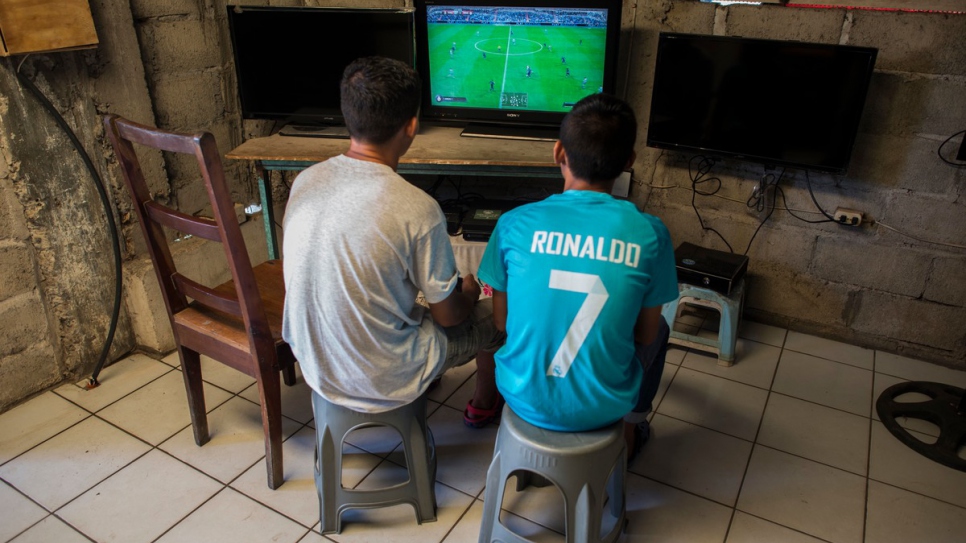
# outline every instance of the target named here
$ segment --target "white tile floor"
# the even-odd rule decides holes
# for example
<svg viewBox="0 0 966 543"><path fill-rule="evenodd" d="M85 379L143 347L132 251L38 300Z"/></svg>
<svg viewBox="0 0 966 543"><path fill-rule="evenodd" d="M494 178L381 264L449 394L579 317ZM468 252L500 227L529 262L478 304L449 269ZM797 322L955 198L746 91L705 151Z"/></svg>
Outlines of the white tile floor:
<svg viewBox="0 0 966 543"><path fill-rule="evenodd" d="M271 542L287 543L396 541L457 543L476 541L481 521L483 486L497 428L474 430L462 426L461 413L474 381L472 367L450 372L432 395L430 423L439 455L437 522L417 525L410 506L345 513L343 534L325 538L318 534L318 505L312 474L314 431L308 390L303 383L283 390L285 484L275 492L267 489L257 395L252 380L219 364L205 364L211 442L198 448L193 441L176 355L161 361L137 354L104 370L100 387L90 391L66 384L0 415L0 542ZM902 380L933 380L966 387L966 373L747 321L742 327L737 364L726 369L709 356L672 347L652 423L653 439L630 468L628 494L629 525L622 541L748 543L752 542L915 543L966 542L966 474L934 463L900 444L877 419L873 403L883 389ZM345 485L371 485L400 476L396 443L384 431L367 430L350 437L352 456L343 477ZM543 541L561 540L562 512L551 487L507 496L508 522L517 530ZM911 426L928 439L936 429L920 423ZM706 325L701 318L687 317L692 326Z"/></svg>

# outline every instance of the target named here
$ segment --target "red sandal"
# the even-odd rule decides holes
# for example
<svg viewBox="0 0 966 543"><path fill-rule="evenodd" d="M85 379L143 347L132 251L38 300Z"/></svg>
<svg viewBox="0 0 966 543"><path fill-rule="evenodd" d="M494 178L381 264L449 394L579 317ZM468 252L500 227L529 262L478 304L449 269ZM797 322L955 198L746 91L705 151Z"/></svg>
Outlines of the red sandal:
<svg viewBox="0 0 966 543"><path fill-rule="evenodd" d="M464 412L463 421L466 426L477 429L482 428L499 418L504 404L502 396L498 394L497 399L493 407L486 409L478 408L472 405L472 400L468 401Z"/></svg>

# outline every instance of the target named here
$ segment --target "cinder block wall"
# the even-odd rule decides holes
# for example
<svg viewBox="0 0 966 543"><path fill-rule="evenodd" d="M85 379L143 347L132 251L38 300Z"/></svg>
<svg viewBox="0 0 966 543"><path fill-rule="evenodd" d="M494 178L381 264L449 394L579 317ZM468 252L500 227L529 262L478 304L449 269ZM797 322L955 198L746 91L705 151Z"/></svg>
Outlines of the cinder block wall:
<svg viewBox="0 0 966 543"><path fill-rule="evenodd" d="M799 222L780 209L761 230L748 251L752 259L747 313L750 318L949 364L963 364L966 288L958 273L966 263L964 250L919 241L888 229L883 224L921 239L964 245L963 172L937 162L934 152L943 138L966 127L966 16L742 6L718 7L693 0L624 1L621 87L645 125L656 41L659 31L695 32L867 45L880 48L878 67L849 175L810 177L817 199L828 211L840 206L860 209L879 224L853 229ZM106 334L113 293L113 267L104 218L90 180L68 140L15 79L17 67L44 91L73 128L103 177L121 230L126 292L111 360L135 349L166 350L163 308L150 300L150 266L145 266L143 243L98 115L109 112L172 130L213 132L225 153L246 138L267 134L272 124L240 120L230 57L225 0L90 0L101 45L93 51L33 55L0 61L0 271L0 410L60 382L86 376L92 371ZM692 209L686 157L645 148L641 135L632 198L643 208L665 220L676 240L723 248L718 236L702 231ZM759 166L725 161L714 170L722 182L717 197L698 197L701 215L741 253L762 217L742 204L763 172ZM189 213L204 211L188 165L158 154L147 159L146 170L153 192ZM787 206L815 218L803 171L787 171L783 183ZM226 163L235 200L241 203L256 201L255 177L249 164ZM410 5L408 0L262 1L238 0L238 4L384 7ZM195 249L187 258L205 261L206 249ZM281 179L274 180L281 201L286 193ZM762 81L763 92L781 92Z"/></svg>
<svg viewBox="0 0 966 543"><path fill-rule="evenodd" d="M880 51L850 169L846 175L834 176L787 169L780 185L785 197L751 243L752 236L766 215L744 205L765 171L763 166L735 161L719 161L709 175L720 178L720 189L715 196L697 196L694 200L704 222L722 235L702 229L692 205L692 187L687 156L639 146L635 173L637 202L667 223L676 243L685 241L728 251L722 237L740 254L747 249L750 262L746 316L767 323L948 364L962 364L966 357L966 282L959 271L966 267L966 214L966 170L943 163L936 154L941 142L966 126L966 16L837 9L735 6L727 8L681 0L638 4L627 92L639 115L646 120L657 36L663 30L872 46ZM830 214L839 206L864 211L868 222L859 228L802 222L782 208L810 221L822 219L807 189L810 182L817 202ZM765 78L761 82L761 93L782 93ZM775 138L797 127L774 126ZM947 158L958 148L958 140L945 148ZM707 182L697 188L707 192L716 184Z"/></svg>

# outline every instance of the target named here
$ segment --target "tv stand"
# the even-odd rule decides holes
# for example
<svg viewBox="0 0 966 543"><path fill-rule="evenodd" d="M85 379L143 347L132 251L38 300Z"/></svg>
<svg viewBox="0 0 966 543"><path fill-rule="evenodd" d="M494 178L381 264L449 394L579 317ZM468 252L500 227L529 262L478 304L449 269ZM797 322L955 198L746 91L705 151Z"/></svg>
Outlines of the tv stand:
<svg viewBox="0 0 966 543"><path fill-rule="evenodd" d="M292 123L284 125L278 134L282 136L309 137L328 138L349 139L349 134L346 127L342 125L330 125L302 124Z"/></svg>
<svg viewBox="0 0 966 543"><path fill-rule="evenodd" d="M422 126L410 149L400 160L397 171L401 174L511 177L515 179L553 179L562 181L560 168L553 159L553 143L540 141L525 145L504 139L472 139L459 137L461 128L454 126L435 126L428 124ZM300 171L314 164L347 152L349 145L348 140L318 137L285 137L277 133L270 136L248 140L227 154L228 159L254 161L263 213L269 258L278 258L280 253L275 232L274 205L268 171Z"/></svg>
<svg viewBox="0 0 966 543"><path fill-rule="evenodd" d="M464 128L460 135L464 137L487 138L536 141L557 141L560 128L545 126L527 126L484 124L474 124L470 123Z"/></svg>

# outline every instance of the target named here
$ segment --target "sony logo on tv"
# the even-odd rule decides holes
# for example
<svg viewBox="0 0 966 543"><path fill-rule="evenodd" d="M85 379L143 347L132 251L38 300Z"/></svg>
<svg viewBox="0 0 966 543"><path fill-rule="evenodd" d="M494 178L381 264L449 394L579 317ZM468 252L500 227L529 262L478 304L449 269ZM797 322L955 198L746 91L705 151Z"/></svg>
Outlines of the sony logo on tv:
<svg viewBox="0 0 966 543"><path fill-rule="evenodd" d="M516 118L520 117L520 114L512 113L508 113L505 115L509 118Z"/></svg>

